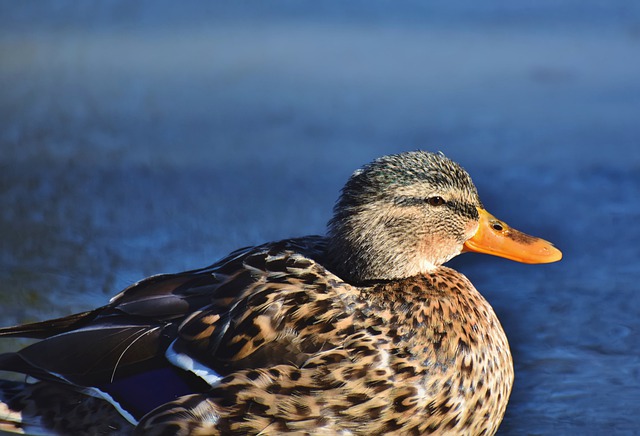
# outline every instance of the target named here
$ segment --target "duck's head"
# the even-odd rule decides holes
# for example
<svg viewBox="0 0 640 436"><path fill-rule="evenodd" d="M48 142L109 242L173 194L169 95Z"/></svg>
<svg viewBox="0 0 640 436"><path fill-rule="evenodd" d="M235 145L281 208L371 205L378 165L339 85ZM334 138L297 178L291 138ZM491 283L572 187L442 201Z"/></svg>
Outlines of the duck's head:
<svg viewBox="0 0 640 436"><path fill-rule="evenodd" d="M469 174L461 167L441 154L416 151L382 157L356 171L347 182L334 209L334 215L329 224L328 261L343 279L358 282L398 279L432 271L461 252L472 251L491 254L526 263L546 263L561 260L562 254L547 241L521 233L495 218L484 209Z"/></svg>

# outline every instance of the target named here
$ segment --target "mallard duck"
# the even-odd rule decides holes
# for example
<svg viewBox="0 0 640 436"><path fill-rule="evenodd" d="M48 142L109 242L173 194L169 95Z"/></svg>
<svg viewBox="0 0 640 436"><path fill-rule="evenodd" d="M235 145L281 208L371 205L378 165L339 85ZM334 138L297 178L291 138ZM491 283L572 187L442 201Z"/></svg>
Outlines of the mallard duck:
<svg viewBox="0 0 640 436"><path fill-rule="evenodd" d="M381 157L355 172L346 183L329 222L327 236L309 236L240 249L208 267L187 272L149 277L125 289L101 308L53 320L0 329L0 336L41 339L21 350L0 355L0 369L28 375L28 382L4 381L1 386L0 429L57 434L211 435L216 434L317 434L374 435L448 433L494 435L505 413L514 377L509 344L495 312L465 276L442 264L466 251L486 253L526 263L552 263L563 256L550 243L512 229L485 211L467 171L441 154L418 151Z"/></svg>

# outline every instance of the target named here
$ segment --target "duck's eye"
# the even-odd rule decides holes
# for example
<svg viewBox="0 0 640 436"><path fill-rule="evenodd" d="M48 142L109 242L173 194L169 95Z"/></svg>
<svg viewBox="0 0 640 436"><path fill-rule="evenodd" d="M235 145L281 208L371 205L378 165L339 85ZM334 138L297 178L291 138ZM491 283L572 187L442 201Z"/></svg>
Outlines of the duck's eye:
<svg viewBox="0 0 640 436"><path fill-rule="evenodd" d="M442 197L438 196L433 196L435 197L430 197L426 199L426 201L429 205L434 206L441 206L445 204L446 202Z"/></svg>

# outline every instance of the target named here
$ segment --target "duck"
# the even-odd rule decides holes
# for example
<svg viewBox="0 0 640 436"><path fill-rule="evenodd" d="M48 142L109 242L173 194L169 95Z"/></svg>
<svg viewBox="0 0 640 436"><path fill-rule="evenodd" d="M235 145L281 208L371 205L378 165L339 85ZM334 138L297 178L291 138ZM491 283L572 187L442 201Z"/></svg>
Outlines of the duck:
<svg viewBox="0 0 640 436"><path fill-rule="evenodd" d="M503 419L515 376L508 339L492 307L465 276L443 264L463 252L479 252L533 265L558 261L563 254L548 241L519 232L486 211L468 172L443 154L418 150L380 157L355 171L341 191L325 236L303 236L240 249L207 267L174 274L154 275L129 286L100 308L51 320L0 328L0 338L25 337L37 340L20 350L0 354L0 370L23 375L0 381L0 430L41 434L170 435L398 435L441 434L494 435Z"/></svg>

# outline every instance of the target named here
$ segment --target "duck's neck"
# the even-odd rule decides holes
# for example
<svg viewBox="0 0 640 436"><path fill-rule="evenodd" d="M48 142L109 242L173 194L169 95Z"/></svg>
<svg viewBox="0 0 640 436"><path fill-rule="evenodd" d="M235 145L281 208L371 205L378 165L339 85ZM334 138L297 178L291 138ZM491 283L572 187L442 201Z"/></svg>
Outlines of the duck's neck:
<svg viewBox="0 0 640 436"><path fill-rule="evenodd" d="M375 232L375 228L364 235L360 235L344 227L332 229L329 233L326 254L326 262L337 275L344 280L351 283L368 283L378 281L398 280L435 271L441 264L432 262L422 254L424 250L417 244L400 243L393 239L393 235Z"/></svg>

